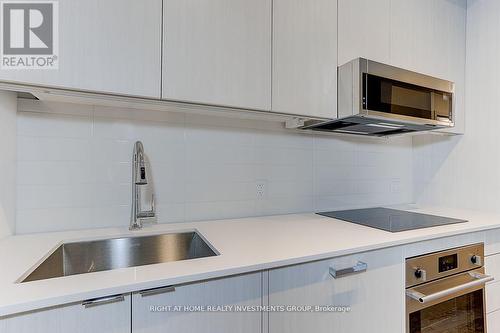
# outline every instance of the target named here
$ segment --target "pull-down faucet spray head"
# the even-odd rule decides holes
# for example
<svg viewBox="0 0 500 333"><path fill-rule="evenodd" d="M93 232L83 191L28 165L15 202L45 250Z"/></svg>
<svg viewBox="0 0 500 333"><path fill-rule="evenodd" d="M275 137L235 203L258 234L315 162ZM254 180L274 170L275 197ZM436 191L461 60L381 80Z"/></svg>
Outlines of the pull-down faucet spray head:
<svg viewBox="0 0 500 333"><path fill-rule="evenodd" d="M145 211L141 210L141 187L148 184L146 173L146 170L143 145L139 140L134 144L132 167L132 207L131 220L129 230L137 230L142 228L142 219L155 217L155 200L154 193L151 197L151 210Z"/></svg>
<svg viewBox="0 0 500 333"><path fill-rule="evenodd" d="M142 143L139 141L137 141L134 146L133 160L134 166L134 181L136 185L146 185L147 183L146 170L144 156L144 149Z"/></svg>

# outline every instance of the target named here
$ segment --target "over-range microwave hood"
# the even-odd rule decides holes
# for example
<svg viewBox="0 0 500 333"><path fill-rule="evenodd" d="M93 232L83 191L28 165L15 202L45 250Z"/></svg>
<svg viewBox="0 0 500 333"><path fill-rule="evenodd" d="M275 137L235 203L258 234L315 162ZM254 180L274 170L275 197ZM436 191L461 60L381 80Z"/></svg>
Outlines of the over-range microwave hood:
<svg viewBox="0 0 500 333"><path fill-rule="evenodd" d="M361 58L359 58L338 67L338 116L336 120L322 121L315 120L307 121L301 128L310 130L364 135L369 136L386 136L454 127L454 83L422 74Z"/></svg>

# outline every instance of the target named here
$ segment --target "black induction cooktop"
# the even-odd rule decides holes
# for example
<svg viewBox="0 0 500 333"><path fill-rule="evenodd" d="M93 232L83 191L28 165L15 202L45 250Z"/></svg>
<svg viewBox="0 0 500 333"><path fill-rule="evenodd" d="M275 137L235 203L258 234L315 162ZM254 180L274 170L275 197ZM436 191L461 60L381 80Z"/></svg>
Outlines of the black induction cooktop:
<svg viewBox="0 0 500 333"><path fill-rule="evenodd" d="M399 210L379 207L374 208L360 209L337 211L318 213L320 215L358 224L383 230L393 232L397 232L424 228L451 224L468 222L465 220L445 217Z"/></svg>

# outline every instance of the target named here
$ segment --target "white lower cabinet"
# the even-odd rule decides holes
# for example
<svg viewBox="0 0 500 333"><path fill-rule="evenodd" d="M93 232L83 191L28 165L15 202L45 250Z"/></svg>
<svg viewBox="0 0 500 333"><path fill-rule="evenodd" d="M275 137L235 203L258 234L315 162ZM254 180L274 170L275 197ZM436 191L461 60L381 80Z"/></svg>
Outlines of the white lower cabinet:
<svg viewBox="0 0 500 333"><path fill-rule="evenodd" d="M499 311L500 309L500 282L497 281L486 285L486 289L485 287L486 293L486 313L490 313L492 312Z"/></svg>
<svg viewBox="0 0 500 333"><path fill-rule="evenodd" d="M489 242L492 237L487 235L497 234L493 236L498 236L498 232L495 230L487 233L486 246L485 266L486 274L491 275L496 279L486 285L486 309L487 328L488 332L494 332L492 333L500 332L500 257L499 253L491 254L488 250L492 248L487 245L498 245L498 242ZM492 247L497 249L497 246Z"/></svg>
<svg viewBox="0 0 500 333"><path fill-rule="evenodd" d="M131 294L101 298L85 306L85 302L76 303L0 318L0 333L88 333L160 333L171 332L194 333L302 333L306 332L325 333L350 333L371 332L400 333L404 331L404 264L402 248L397 247L385 249L258 272L160 288L145 290ZM345 275L346 269L366 262L367 270ZM333 306L348 308L346 312L335 312ZM337 271L337 277L333 278L330 267ZM262 311L262 306L269 306L270 312Z"/></svg>
<svg viewBox="0 0 500 333"><path fill-rule="evenodd" d="M496 332L500 332L500 311L494 311L496 312L488 313L487 316L487 332L496 333Z"/></svg>
<svg viewBox="0 0 500 333"><path fill-rule="evenodd" d="M131 303L131 296L128 294L121 297L102 298L86 306L82 302L45 309L4 317L0 317L0 332L5 333L99 333L123 333L130 332L131 322L131 315L130 311Z"/></svg>
<svg viewBox="0 0 500 333"><path fill-rule="evenodd" d="M169 332L196 333L200 332L209 333L259 333L262 329L262 315L257 307L261 306L262 298L262 272L254 273L183 285L175 286L175 291L168 288L142 292L133 294L132 307L132 332L137 333L162 333ZM241 307L255 307L256 311L234 311L236 306ZM212 307L213 312L208 311L208 307Z"/></svg>
<svg viewBox="0 0 500 333"><path fill-rule="evenodd" d="M381 250L275 269L269 272L269 306L279 309L269 313L269 333L301 333L305 332L326 333L350 333L373 332L396 333L404 332L404 318L405 314L404 293L404 268L401 248L391 248ZM333 278L329 271L331 266L338 271L353 266L359 261L367 264L367 271L341 277ZM288 308L288 306L324 306L350 306L350 312L303 312L304 308Z"/></svg>

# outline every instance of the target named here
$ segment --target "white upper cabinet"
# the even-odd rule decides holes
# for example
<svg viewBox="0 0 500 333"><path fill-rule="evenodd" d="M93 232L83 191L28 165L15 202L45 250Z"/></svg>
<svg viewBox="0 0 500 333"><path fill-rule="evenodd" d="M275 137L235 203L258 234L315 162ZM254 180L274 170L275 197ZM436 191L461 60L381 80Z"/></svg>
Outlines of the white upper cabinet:
<svg viewBox="0 0 500 333"><path fill-rule="evenodd" d="M465 56L465 43L466 1L452 0L398 0L392 2L391 11L391 63L396 66L447 79L451 79L458 76L456 72L464 72Z"/></svg>
<svg viewBox="0 0 500 333"><path fill-rule="evenodd" d="M337 117L337 0L274 0L273 9L273 69L272 110L278 112L319 117L332 118Z"/></svg>
<svg viewBox="0 0 500 333"><path fill-rule="evenodd" d="M465 133L465 81L466 13L466 0L393 0L391 7L391 63L396 66L401 67L455 82L455 127L442 132L459 133Z"/></svg>
<svg viewBox="0 0 500 333"><path fill-rule="evenodd" d="M93 91L160 98L161 70L161 0L73 0L59 2L59 70L0 70L0 80L8 80L26 83Z"/></svg>
<svg viewBox="0 0 500 333"><path fill-rule="evenodd" d="M271 110L271 0L164 0L163 79L163 89L162 98L167 99L262 110Z"/></svg>
<svg viewBox="0 0 500 333"><path fill-rule="evenodd" d="M390 31L391 27L390 16L391 0L338 0L338 65L342 65L356 58L361 57L384 63L390 63Z"/></svg>

